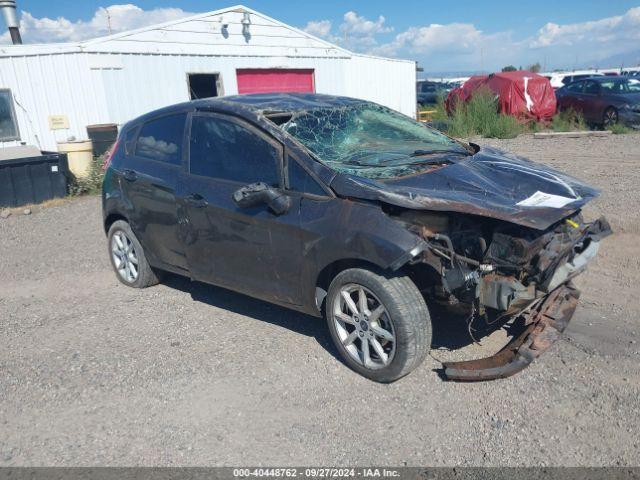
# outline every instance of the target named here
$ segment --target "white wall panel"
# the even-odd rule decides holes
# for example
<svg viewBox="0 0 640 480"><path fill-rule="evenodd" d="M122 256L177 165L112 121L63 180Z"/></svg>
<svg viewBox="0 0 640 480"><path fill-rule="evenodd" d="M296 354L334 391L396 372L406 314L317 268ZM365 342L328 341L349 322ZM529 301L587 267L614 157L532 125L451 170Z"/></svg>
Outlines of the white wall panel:
<svg viewBox="0 0 640 480"><path fill-rule="evenodd" d="M0 58L0 88L11 88L16 104L15 108L22 142L35 145L48 150L55 150L57 141L63 141L72 136L82 139L87 137L86 126L102 122L106 117L105 99L100 77L95 77L89 68L84 54L73 53L61 55L45 55L22 57L8 57ZM50 131L47 118L51 115L66 115L69 121L69 129ZM0 143L0 147L9 146L9 142ZM11 142L13 146L19 142Z"/></svg>
<svg viewBox="0 0 640 480"><path fill-rule="evenodd" d="M416 68L414 62L400 61L354 54L347 64L345 80L347 95L370 100L381 104L415 118L417 105L416 92Z"/></svg>

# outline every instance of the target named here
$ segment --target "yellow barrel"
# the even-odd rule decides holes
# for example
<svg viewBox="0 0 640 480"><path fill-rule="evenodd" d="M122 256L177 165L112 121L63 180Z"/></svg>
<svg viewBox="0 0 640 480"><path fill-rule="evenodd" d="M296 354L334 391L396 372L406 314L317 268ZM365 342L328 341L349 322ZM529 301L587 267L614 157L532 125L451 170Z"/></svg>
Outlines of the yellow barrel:
<svg viewBox="0 0 640 480"><path fill-rule="evenodd" d="M69 168L72 174L77 178L85 178L89 175L93 158L93 149L91 140L87 140L83 141L78 141L58 142L58 152L67 154Z"/></svg>

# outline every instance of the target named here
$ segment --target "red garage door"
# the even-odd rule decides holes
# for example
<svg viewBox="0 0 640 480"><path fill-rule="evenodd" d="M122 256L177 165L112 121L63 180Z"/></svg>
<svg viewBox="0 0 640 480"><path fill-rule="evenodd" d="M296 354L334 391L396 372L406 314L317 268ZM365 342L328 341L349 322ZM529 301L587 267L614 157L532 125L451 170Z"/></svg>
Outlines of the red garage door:
<svg viewBox="0 0 640 480"><path fill-rule="evenodd" d="M238 90L239 94L285 92L314 93L315 89L314 84L314 70L310 69L237 69L237 76Z"/></svg>

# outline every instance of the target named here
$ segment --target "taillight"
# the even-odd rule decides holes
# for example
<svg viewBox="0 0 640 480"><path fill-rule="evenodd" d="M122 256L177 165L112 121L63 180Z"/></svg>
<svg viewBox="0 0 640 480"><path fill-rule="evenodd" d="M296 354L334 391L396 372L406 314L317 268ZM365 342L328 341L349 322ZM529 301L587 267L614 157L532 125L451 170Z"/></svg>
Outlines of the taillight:
<svg viewBox="0 0 640 480"><path fill-rule="evenodd" d="M120 138L118 137L116 141L111 147L105 154L105 158L102 167L103 171L106 171L109 167L111 163L111 161L115 153L116 152L120 142Z"/></svg>

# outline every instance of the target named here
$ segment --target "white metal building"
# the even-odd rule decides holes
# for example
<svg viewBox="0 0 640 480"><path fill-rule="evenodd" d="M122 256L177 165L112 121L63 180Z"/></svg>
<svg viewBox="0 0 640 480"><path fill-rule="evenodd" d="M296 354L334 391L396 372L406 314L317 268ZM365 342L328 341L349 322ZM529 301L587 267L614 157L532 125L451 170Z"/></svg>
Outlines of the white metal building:
<svg viewBox="0 0 640 480"><path fill-rule="evenodd" d="M308 91L361 98L377 102L413 117L416 112L415 65L413 61L380 58L353 53L243 6L236 6L174 21L78 43L0 46L0 105L4 101L4 127L0 129L0 147L26 142L46 150L56 150L56 143L72 136L79 140L87 138L86 125L109 123L121 124L153 109L198 97L267 91ZM15 135L11 135L10 117L15 119Z"/></svg>

